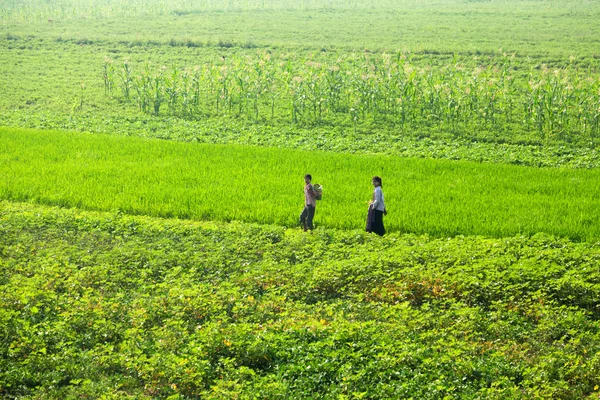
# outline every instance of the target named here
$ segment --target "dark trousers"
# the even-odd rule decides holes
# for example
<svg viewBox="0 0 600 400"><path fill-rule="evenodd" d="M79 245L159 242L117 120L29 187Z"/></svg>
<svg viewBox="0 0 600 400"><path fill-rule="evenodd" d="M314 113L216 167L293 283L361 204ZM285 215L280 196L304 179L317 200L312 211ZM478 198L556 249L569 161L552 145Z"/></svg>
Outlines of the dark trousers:
<svg viewBox="0 0 600 400"><path fill-rule="evenodd" d="M370 207L368 213L366 227L366 231L375 233L380 236L383 236L385 233L385 229L383 223L383 211L376 210Z"/></svg>
<svg viewBox="0 0 600 400"><path fill-rule="evenodd" d="M315 206L306 205L305 206L300 216L299 222L303 227L305 231L308 230L313 230L313 220L315 212Z"/></svg>

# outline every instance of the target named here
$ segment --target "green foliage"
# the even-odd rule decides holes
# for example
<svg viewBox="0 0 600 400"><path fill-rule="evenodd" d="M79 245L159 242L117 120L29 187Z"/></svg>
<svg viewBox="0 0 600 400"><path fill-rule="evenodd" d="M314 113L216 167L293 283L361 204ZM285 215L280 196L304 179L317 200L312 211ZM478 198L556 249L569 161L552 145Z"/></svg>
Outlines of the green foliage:
<svg viewBox="0 0 600 400"><path fill-rule="evenodd" d="M0 129L0 172L5 178L0 185L0 198L96 210L120 210L126 213L201 220L242 221L295 226L303 203L303 177L307 172L327 188L327 198L318 204L315 222L319 226L356 229L364 227L368 202L372 195L371 176L383 176L388 214L384 222L389 230L433 235L437 237L478 234L498 237L543 232L576 240L595 240L600 239L598 170L562 170L435 160L405 159L380 156L349 155L230 145L226 146L208 145L89 134L8 129Z"/></svg>
<svg viewBox="0 0 600 400"><path fill-rule="evenodd" d="M599 4L592 0L423 1L419 0L172 0L0 0L0 126L39 128L45 132L0 127L0 198L80 208L68 209L0 201L0 398L203 399L261 398L580 399L600 396L600 265L597 170L571 170L600 166L598 140ZM383 238L361 232L371 175L383 175L391 234ZM317 211L317 229L309 235L292 228L302 202L302 177L310 171L328 190ZM155 219L131 213L196 220ZM71 134L63 131L85 131L117 135ZM430 159L469 160L479 163L436 161ZM500 164L522 164L539 168L522 168Z"/></svg>
<svg viewBox="0 0 600 400"><path fill-rule="evenodd" d="M579 398L596 393L600 371L599 276L600 249L597 244L579 244L542 235L496 239L458 237L451 240L396 234L381 238L356 231L321 230L310 236L298 230L262 225L201 223L127 216L119 213L93 213L4 202L0 203L0 394L4 397L36 398L43 397L165 398L172 396L212 398L255 397L278 398L441 398ZM570 297L563 294L573 288L581 288Z"/></svg>
<svg viewBox="0 0 600 400"><path fill-rule="evenodd" d="M485 129L499 137L507 130L516 131L523 130L525 134L547 138L557 136L570 141L582 140L595 141L600 135L600 77L567 68L559 70L533 69L525 74L512 65L514 57L499 57L500 67L492 66L484 69L479 66L470 71L460 64L431 68L420 68L412 64L404 54L369 57L351 54L328 65L308 60L277 59L267 52L254 58L229 57L217 64L208 64L193 70L161 68L157 73L146 68L133 76L128 63L123 64L121 75L128 78L121 81L125 101L130 99L129 92L133 84L137 93L135 100L141 111L158 116L161 102L169 102L165 114L190 119L197 119L222 115L232 118L242 118L254 121L287 122L297 124L353 125L354 130L368 121L379 126L414 131L429 127L451 132L458 136L471 136L474 129ZM105 73L105 86L114 86L115 82L108 80ZM104 64L105 71L116 69L112 64Z"/></svg>

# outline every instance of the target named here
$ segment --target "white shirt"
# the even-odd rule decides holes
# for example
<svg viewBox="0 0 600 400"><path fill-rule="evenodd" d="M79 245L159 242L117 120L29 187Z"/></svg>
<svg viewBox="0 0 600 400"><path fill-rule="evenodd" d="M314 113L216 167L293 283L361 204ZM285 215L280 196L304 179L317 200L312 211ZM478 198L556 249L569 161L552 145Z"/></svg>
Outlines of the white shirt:
<svg viewBox="0 0 600 400"><path fill-rule="evenodd" d="M375 209L381 211L385 211L384 198L382 190L380 186L376 186L374 190L374 199L372 205L374 210Z"/></svg>

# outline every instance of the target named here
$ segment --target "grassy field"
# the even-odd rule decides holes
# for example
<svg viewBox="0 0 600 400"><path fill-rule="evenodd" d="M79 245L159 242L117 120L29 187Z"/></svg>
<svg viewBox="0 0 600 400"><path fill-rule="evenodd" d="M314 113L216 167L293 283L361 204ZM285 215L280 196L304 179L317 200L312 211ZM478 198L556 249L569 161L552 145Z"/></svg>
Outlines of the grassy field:
<svg viewBox="0 0 600 400"><path fill-rule="evenodd" d="M600 399L600 176L600 2L593 0L298 0L129 0L0 0L0 369L0 397L10 399L100 398L105 399L279 399ZM385 220L389 233L383 238L363 232L371 176L382 175L389 214ZM302 176L309 171L326 188L318 205L315 231L308 235L295 225L302 205Z"/></svg>
<svg viewBox="0 0 600 400"><path fill-rule="evenodd" d="M439 236L469 235L508 236L541 232L579 240L600 240L600 223L597 210L600 206L600 178L598 170L547 169L438 160L425 160L363 155L348 155L282 149L208 145L99 135L8 129L0 129L0 173L5 177L0 189L0 198L98 210L121 210L127 213L171 217L228 221L233 220L295 226L303 203L303 175L309 172L325 189L324 201L319 202L316 225L331 228L356 229L364 226L366 208L372 192L370 180L373 175L385 176L384 184L389 216L385 219L389 230Z"/></svg>
<svg viewBox="0 0 600 400"><path fill-rule="evenodd" d="M320 0L295 2L234 0L225 2L207 1L136 1L120 4L113 1L58 1L50 3L39 0L23 2L2 0L2 25L6 32L44 37L107 42L163 42L171 40L267 47L343 48L350 49L430 51L444 53L496 53L499 49L534 56L598 56L600 29L596 23L600 10L597 2L591 0L533 1L522 0L502 1L425 1L416 0L330 1Z"/></svg>

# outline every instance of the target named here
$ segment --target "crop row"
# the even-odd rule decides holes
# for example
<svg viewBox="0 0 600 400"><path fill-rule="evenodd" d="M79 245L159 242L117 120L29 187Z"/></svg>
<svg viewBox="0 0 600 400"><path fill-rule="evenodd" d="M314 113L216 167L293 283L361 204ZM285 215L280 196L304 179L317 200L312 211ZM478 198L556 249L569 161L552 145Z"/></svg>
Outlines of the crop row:
<svg viewBox="0 0 600 400"><path fill-rule="evenodd" d="M324 185L324 199L317 205L316 226L347 229L364 228L366 206L372 195L371 176L382 175L389 214L385 221L389 230L445 236L481 234L499 237L522 233L531 234L543 232L579 240L597 240L600 236L600 217L597 212L600 199L599 170L564 170L420 159L404 159L385 156L352 155L230 145L225 146L175 142L127 137L2 128L0 132L0 175L0 198L98 210L121 210L125 213L207 220L242 221L295 226L303 203L303 175L311 172L315 182Z"/></svg>
<svg viewBox="0 0 600 400"><path fill-rule="evenodd" d="M500 239L470 238L441 239L395 234L383 239L360 232L322 230L310 236L296 230L264 225L202 223L126 216L119 213L96 213L0 202L0 396L6 398L202 398L357 398L362 393L365 398L553 398L572 399L597 398L600 372L598 245L578 244L541 235Z"/></svg>
<svg viewBox="0 0 600 400"><path fill-rule="evenodd" d="M487 129L501 133L515 125L524 125L526 131L535 132L542 138L571 136L596 139L600 134L600 77L574 68L555 70L544 68L519 71L511 64L511 57L504 57L501 65L484 68L467 68L457 63L435 68L414 66L403 54L370 57L353 55L341 58L329 65L307 60L277 58L267 53L253 57L230 56L218 63L207 63L194 69L168 68L152 69L148 63L142 71L135 72L127 62L117 66L108 60L104 65L104 82L106 95L119 94L123 99L135 102L141 111L155 115L162 113L195 119L224 115L247 118L256 121L282 120L295 123L337 123L357 125L367 122L415 129L432 126L452 132L466 132L467 128Z"/></svg>
<svg viewBox="0 0 600 400"><path fill-rule="evenodd" d="M211 11L270 10L296 10L319 9L366 9L378 8L397 9L400 2L388 0L374 0L367 3L359 0L302 0L291 2L284 0L189 0L131 0L125 3L113 0L57 0L50 2L42 0L1 0L0 5L0 20L6 20L24 22L42 21L48 18L66 19L75 18L102 18L173 14L181 15ZM419 3L414 0L402 0L403 5Z"/></svg>
<svg viewBox="0 0 600 400"><path fill-rule="evenodd" d="M7 88L6 95L0 98L0 125L52 129L59 129L165 138L208 143L232 143L279 147L311 149L315 148L338 152L383 153L398 156L457 159L539 166L561 166L592 168L600 164L597 145L581 135L567 137L562 140L546 140L534 132L525 132L526 124L508 126L476 127L467 131L459 138L446 130L433 126L414 129L360 123L355 134L351 120L334 125L290 124L289 116L273 123L253 123L253 117L231 118L221 115L193 120L166 115L169 107L163 103L159 117L141 113L134 100L127 104L105 96L103 85L98 76L103 60L97 55L105 50L99 45L60 44L60 49L51 50L57 43L53 41L42 44L50 52L35 50L20 51L10 50L11 42L4 47L0 58L7 73L0 75L0 85ZM181 50L160 47L161 61L168 66L179 57L178 62L189 65L195 62L194 49ZM452 62L445 56L433 56L411 53L411 64L444 66ZM308 50L298 50L298 59L308 58L328 65L335 58L332 52L310 56ZM473 66L479 63L499 64L499 57L459 57L460 64ZM535 64L520 57L511 62L516 69L527 70ZM249 54L255 56L255 50L245 52L240 49L230 49L233 58L239 58ZM219 50L211 48L201 58L205 60L218 59ZM144 60L149 57L144 55L131 63L136 71ZM112 95L119 98L123 95L119 88L112 86ZM115 45L119 53L127 52L127 47ZM288 57L284 51L278 51L277 59ZM14 42L27 45L24 37ZM40 76L32 81L29 76ZM261 106L260 112L269 111ZM67 59L79 61L66 63Z"/></svg>

